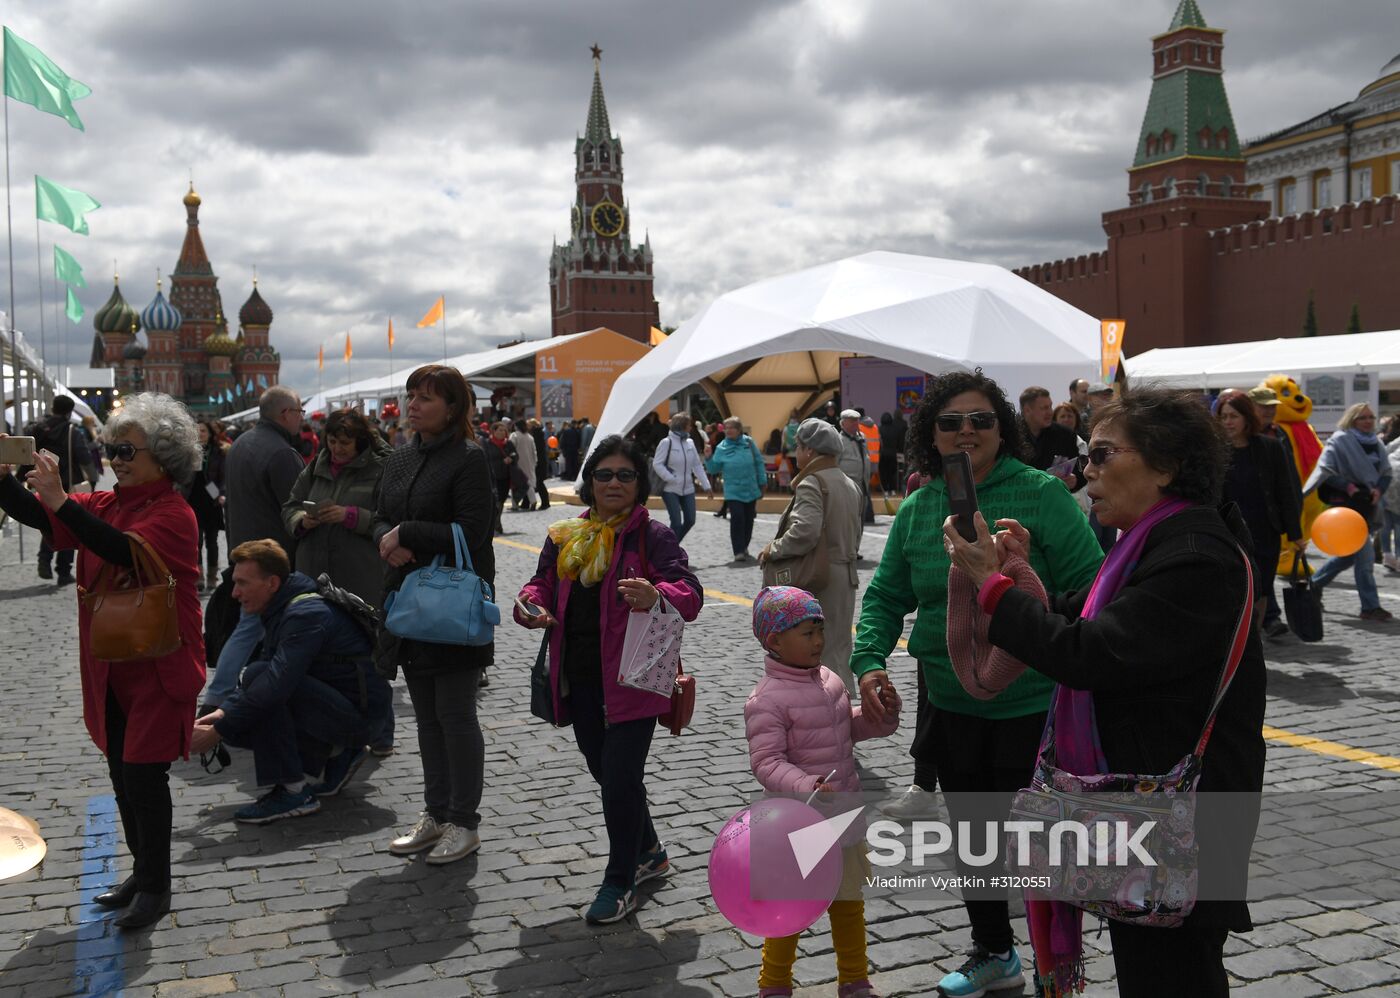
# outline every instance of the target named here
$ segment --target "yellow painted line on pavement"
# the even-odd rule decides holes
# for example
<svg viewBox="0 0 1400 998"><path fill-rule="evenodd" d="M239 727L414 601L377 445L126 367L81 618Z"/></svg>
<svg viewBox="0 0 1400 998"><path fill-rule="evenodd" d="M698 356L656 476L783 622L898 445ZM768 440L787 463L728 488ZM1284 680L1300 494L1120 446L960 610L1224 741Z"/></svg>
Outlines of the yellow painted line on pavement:
<svg viewBox="0 0 1400 998"><path fill-rule="evenodd" d="M1400 773L1400 759L1384 755L1307 735L1302 735L1265 725L1262 732L1265 739L1325 756L1337 758L1393 772Z"/></svg>
<svg viewBox="0 0 1400 998"><path fill-rule="evenodd" d="M1265 725L1262 732L1264 739L1308 751L1324 756L1341 759L1389 771L1400 773L1400 758L1388 756L1307 735L1303 735ZM708 588L702 591L707 598L748 607L752 606L752 599ZM542 549L518 542L496 537L495 543L532 553L538 555ZM897 646L907 650L907 641L900 639Z"/></svg>

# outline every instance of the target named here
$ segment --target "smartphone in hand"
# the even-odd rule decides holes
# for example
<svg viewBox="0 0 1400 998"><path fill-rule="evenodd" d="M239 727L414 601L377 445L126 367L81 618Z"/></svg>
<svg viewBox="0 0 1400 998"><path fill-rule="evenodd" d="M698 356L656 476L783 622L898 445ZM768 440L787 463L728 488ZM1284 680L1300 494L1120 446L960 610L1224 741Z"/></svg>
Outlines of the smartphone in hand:
<svg viewBox="0 0 1400 998"><path fill-rule="evenodd" d="M970 543L976 543L977 533L974 518L978 508L971 458L965 453L960 452L943 456L942 463L949 501L950 512L956 516L955 526L959 534Z"/></svg>
<svg viewBox="0 0 1400 998"><path fill-rule="evenodd" d="M518 596L514 600L515 605L522 615L528 618L536 618L543 614L543 609L532 603L526 602Z"/></svg>

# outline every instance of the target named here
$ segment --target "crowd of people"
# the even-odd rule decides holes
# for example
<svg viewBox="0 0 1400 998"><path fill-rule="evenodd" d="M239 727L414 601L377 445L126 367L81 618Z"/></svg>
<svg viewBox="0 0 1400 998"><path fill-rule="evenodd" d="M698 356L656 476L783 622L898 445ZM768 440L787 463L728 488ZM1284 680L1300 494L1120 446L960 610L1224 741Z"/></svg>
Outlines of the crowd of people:
<svg viewBox="0 0 1400 998"><path fill-rule="evenodd" d="M762 676L743 711L755 779L771 792L858 791L852 744L897 730L902 705L890 659L912 613L908 652L914 661L913 784L884 810L896 818L933 817L940 788L951 819L981 829L1027 784L1050 737L1060 767L1076 774L1165 772L1191 748L1208 713L1218 709L1199 789L1258 792L1263 780L1264 638L1284 633L1272 583L1282 544L1303 548L1300 514L1305 490L1364 513L1379 539L1319 569L1318 585L1353 567L1366 621L1389 619L1376 603L1373 561L1399 570L1400 504L1390 463L1400 451L1400 423L1378 433L1371 408L1353 405L1305 482L1269 425L1276 400L1267 386L1223 393L1209 405L1190 393L1074 382L1060 405L1046 388L1029 387L1013 402L980 370L932 377L911 420L828 405L806 418L797 410L761 447L734 416L706 427L693 415L649 416L630 435L596 439L587 419L558 428L532 419L480 418L471 389L455 368L427 364L407 378L404 420L387 428L353 408L308 421L297 393L279 384L264 391L256 424L237 435L155 392L126 398L101 433L117 487L98 491L102 462L62 398L36 432L43 447L31 470L0 467L0 509L44 534L39 567L80 584L79 629L85 725L107 760L134 873L98 899L125 929L150 925L171 909L169 765L193 753L216 759L223 744L250 751L261 796L233 813L252 825L312 814L347 785L368 755L394 752L392 685L401 672L416 721L424 807L385 848L445 865L479 850L486 745L476 710L496 646L396 637L380 619L415 571L443 556L495 585L494 542L507 498L520 510L549 506L548 477L578 478L584 512L552 523L534 574L514 598L513 623L540 633L550 715L572 733L600 793L609 858L586 920L608 925L635 911L637 886L670 870L666 842L647 805L646 770L653 734L670 698L624 684L619 675L630 614L664 606L694 621L704 596L682 543L696 521L696 493L722 491L735 566L758 564L765 584L753 602L753 630L763 650ZM1121 994L1225 994L1225 937L1251 927L1244 901L1202 901L1176 930L1109 924ZM942 995L970 997L1023 979L1004 888L964 891L972 944L964 964L937 983ZM91 594L121 575L148 582L152 564L173 579L175 647L114 654L110 614ZM860 888L868 863L843 839L843 884L830 910L842 998L871 998ZM862 601L856 602L862 530L874 517L872 490L905 493ZM944 464L955 456L970 462L979 508L973 541L956 530ZM765 940L758 987L765 998L791 994L797 937ZM787 469L788 504L773 540L751 555L757 500L771 488L774 463ZM1054 946L1034 946L1037 975L1071 983L1083 962L1077 934L1054 933ZM962 638L977 626L1018 668L989 686L975 644ZM1216 686L1239 620L1255 617L1218 704ZM1027 917L1062 927L1079 916L1030 904ZM1201 845L1244 865L1237 841L1211 842ZM662 499L669 527L646 508L652 494ZM229 568L219 571L219 532L226 532ZM1002 862L1002 841L972 842Z"/></svg>

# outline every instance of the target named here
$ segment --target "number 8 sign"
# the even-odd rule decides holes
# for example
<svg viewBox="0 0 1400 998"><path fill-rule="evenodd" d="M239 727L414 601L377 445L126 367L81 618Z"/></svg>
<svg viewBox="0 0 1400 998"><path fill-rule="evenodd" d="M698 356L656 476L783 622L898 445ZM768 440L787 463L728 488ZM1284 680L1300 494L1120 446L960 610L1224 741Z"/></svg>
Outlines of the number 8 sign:
<svg viewBox="0 0 1400 998"><path fill-rule="evenodd" d="M1110 384L1114 381L1121 354L1123 337L1125 332L1125 321L1120 319L1103 319L1101 323L1101 377L1104 382Z"/></svg>

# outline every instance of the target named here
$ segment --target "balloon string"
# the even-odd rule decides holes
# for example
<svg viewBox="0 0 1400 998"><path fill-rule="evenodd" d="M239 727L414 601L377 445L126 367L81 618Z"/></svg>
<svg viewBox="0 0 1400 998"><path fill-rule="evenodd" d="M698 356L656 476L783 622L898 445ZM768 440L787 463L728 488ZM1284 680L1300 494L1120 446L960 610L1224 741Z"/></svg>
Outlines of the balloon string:
<svg viewBox="0 0 1400 998"><path fill-rule="evenodd" d="M812 802L820 791L820 787L824 784L828 783L835 775L837 770L833 769L824 779L820 781L806 800L806 805L810 806Z"/></svg>

